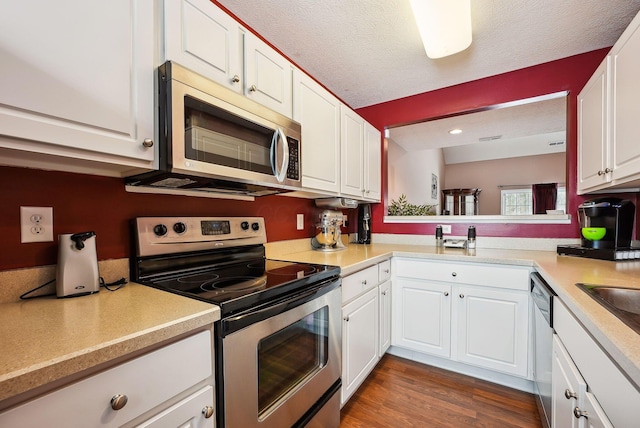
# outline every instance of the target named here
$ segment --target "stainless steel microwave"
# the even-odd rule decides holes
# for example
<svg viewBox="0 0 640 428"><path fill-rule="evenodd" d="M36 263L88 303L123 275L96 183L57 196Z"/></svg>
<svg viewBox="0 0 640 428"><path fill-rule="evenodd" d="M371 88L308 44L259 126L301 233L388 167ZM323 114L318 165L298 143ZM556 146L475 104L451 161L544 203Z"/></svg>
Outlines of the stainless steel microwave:
<svg viewBox="0 0 640 428"><path fill-rule="evenodd" d="M301 189L301 148L300 144L301 130L300 124L173 62L167 62L158 68L159 107L159 170L127 178L127 185L206 191L257 196L297 190Z"/></svg>

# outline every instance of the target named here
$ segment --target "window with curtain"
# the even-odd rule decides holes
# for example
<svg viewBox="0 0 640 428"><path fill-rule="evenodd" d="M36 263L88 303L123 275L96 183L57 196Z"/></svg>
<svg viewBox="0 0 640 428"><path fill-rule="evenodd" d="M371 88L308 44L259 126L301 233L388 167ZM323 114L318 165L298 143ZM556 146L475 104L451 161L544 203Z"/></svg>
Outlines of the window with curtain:
<svg viewBox="0 0 640 428"><path fill-rule="evenodd" d="M540 183L532 185L533 214L546 214L546 210L556 210L557 192L558 183Z"/></svg>
<svg viewBox="0 0 640 428"><path fill-rule="evenodd" d="M501 215L533 215L533 195L532 188L516 188L514 189L505 189L501 190ZM566 187L562 186L557 188L556 203L554 207L549 209L565 210L566 204Z"/></svg>

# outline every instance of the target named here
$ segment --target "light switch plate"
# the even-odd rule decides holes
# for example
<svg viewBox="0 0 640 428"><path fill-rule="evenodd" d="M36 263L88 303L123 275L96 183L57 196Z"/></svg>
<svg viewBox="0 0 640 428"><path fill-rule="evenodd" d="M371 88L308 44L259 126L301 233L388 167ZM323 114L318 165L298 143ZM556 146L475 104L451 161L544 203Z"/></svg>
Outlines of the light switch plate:
<svg viewBox="0 0 640 428"><path fill-rule="evenodd" d="M21 243L40 242L53 242L53 207L20 207L21 237Z"/></svg>
<svg viewBox="0 0 640 428"><path fill-rule="evenodd" d="M304 228L304 214L297 214L297 230L303 230Z"/></svg>

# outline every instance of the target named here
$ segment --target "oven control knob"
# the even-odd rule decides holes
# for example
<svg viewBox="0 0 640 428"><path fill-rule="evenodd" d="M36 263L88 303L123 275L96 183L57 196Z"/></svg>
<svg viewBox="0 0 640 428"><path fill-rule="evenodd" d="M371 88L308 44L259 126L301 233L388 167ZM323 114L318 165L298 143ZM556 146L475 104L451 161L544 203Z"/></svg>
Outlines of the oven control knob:
<svg viewBox="0 0 640 428"><path fill-rule="evenodd" d="M166 226L163 224L159 224L155 226L153 230L155 235L158 236L162 236L166 235L168 230Z"/></svg>
<svg viewBox="0 0 640 428"><path fill-rule="evenodd" d="M176 233L181 234L185 232L187 227L186 226L183 222L178 222L173 225L173 229Z"/></svg>
<svg viewBox="0 0 640 428"><path fill-rule="evenodd" d="M254 222L253 224L252 222L252 230L254 231L258 231L260 228L260 226L258 222Z"/></svg>
<svg viewBox="0 0 640 428"><path fill-rule="evenodd" d="M241 229L244 230L248 230L249 228L249 223L247 221L243 221L242 223L241 221Z"/></svg>

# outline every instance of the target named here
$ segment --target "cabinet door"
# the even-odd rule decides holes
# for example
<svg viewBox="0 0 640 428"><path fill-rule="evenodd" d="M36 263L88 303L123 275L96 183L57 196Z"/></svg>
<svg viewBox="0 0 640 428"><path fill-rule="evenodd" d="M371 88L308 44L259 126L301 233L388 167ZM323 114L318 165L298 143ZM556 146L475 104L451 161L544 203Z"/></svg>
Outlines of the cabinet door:
<svg viewBox="0 0 640 428"><path fill-rule="evenodd" d="M577 190L579 194L594 188L600 187L610 180L608 153L609 147L609 133L608 129L609 113L609 104L608 100L609 88L609 70L610 58L608 55L594 73L578 96L578 181Z"/></svg>
<svg viewBox="0 0 640 428"><path fill-rule="evenodd" d="M340 102L325 89L300 70L294 69L294 88L293 119L302 125L302 184L305 189L321 190L334 194L338 194L340 190Z"/></svg>
<svg viewBox="0 0 640 428"><path fill-rule="evenodd" d="M573 414L574 409L582 404L584 395L586 391L586 384L566 351L557 336L554 334L553 343L552 374L552 428L578 428L579 421Z"/></svg>
<svg viewBox="0 0 640 428"><path fill-rule="evenodd" d="M17 141L1 139L0 146L26 151L98 161L116 166L151 167L155 150L143 146L143 141L154 137L154 57L153 2L143 0L92 2L78 0L15 2L0 17L0 37L3 53L0 63L0 127L3 135L22 139Z"/></svg>
<svg viewBox="0 0 640 428"><path fill-rule="evenodd" d="M447 284L401 278L396 278L392 290L392 345L443 357L450 357L451 329L451 307L450 300L451 286Z"/></svg>
<svg viewBox="0 0 640 428"><path fill-rule="evenodd" d="M167 428L171 427L182 428L215 428L215 413L207 417L205 415L208 408L213 409L214 403L214 394L212 386L207 386L201 390L162 412L158 415L137 426L140 428Z"/></svg>
<svg viewBox="0 0 640 428"><path fill-rule="evenodd" d="M612 424L592 393L588 392L585 395L585 399L581 409L584 416L580 418L583 419L585 428L614 428L614 425Z"/></svg>
<svg viewBox="0 0 640 428"><path fill-rule="evenodd" d="M529 299L529 292L513 292L498 290L491 290L480 287L465 287L461 286L457 288L455 299L456 310L455 323L452 330L457 334L457 360L482 367L522 377L528 377Z"/></svg>
<svg viewBox="0 0 640 428"><path fill-rule="evenodd" d="M387 281L379 285L379 315L380 335L379 342L380 346L379 353L380 358L385 353L391 344L391 282Z"/></svg>
<svg viewBox="0 0 640 428"><path fill-rule="evenodd" d="M364 164L364 199L375 202L380 202L381 194L381 132L365 121L365 141Z"/></svg>
<svg viewBox="0 0 640 428"><path fill-rule="evenodd" d="M632 22L614 46L610 54L611 60L611 145L611 155L612 179L618 184L640 176L640 145L637 138L640 133L640 104L637 97L640 92L640 54L640 14Z"/></svg>
<svg viewBox="0 0 640 428"><path fill-rule="evenodd" d="M265 106L287 117L292 118L292 67L288 60L252 33L244 32L244 63L246 76L245 81L245 95Z"/></svg>
<svg viewBox="0 0 640 428"><path fill-rule="evenodd" d="M364 120L352 110L341 104L341 193L345 195L362 198L363 194L364 163L363 159L364 141Z"/></svg>
<svg viewBox="0 0 640 428"><path fill-rule="evenodd" d="M164 0L164 60L172 60L237 92L242 92L242 43L240 27L236 21L208 0Z"/></svg>
<svg viewBox="0 0 640 428"><path fill-rule="evenodd" d="M342 405L346 402L364 380L374 367L378 360L378 338L379 334L378 323L378 288L376 287L343 307L342 352Z"/></svg>

